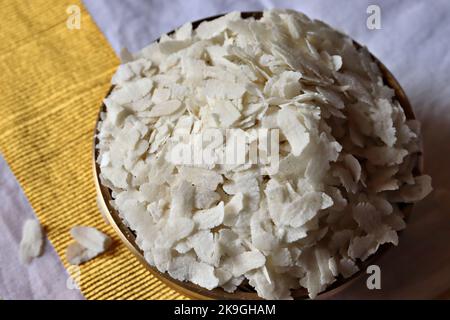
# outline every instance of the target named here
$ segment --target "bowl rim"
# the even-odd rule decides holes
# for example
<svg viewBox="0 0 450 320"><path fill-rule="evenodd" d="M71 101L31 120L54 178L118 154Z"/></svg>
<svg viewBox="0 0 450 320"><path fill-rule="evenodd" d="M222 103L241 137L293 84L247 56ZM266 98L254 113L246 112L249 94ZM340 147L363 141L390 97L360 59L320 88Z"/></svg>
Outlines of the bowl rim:
<svg viewBox="0 0 450 320"><path fill-rule="evenodd" d="M148 271L159 280L174 290L190 298L197 299L248 300L258 300L262 299L257 295L255 291L248 292L242 291L229 293L220 288L216 288L212 290L208 290L190 282L185 282L174 279L167 273L163 273L158 270L147 262L141 250L135 241L136 237L132 230L126 226L116 209L111 205L112 197L110 189L101 183L100 174L100 167L96 160L98 156L98 150L96 146L98 143L98 125L101 120L101 114L107 109L103 101L96 120L92 150L92 167L96 192L98 206L101 213L108 221L125 245ZM334 283L330 285L323 291L317 295L317 298L327 299L348 287L352 284L364 274L364 270L370 265L374 263L392 247L392 244L382 244L375 253L370 256L364 261L358 263L359 271L347 278L339 276ZM408 120L414 120L416 118L408 98L399 83L393 75L381 61L369 51L367 50L371 57L378 66L383 76L383 82L395 91L395 97L401 106ZM423 152L422 147L418 153L417 162L414 168L415 174L421 174L423 170ZM263 11L247 11L241 13L241 18L248 18L252 17L258 19L262 17ZM225 15L226 14L220 14L191 22L194 28L204 21L210 21ZM301 288L292 291L294 294L297 290L300 294L294 295L294 299L307 299L308 297L306 289ZM413 206L412 204L405 204L402 208L406 221L411 213ZM356 47L364 47L350 37ZM115 85L112 85L105 97L106 99L112 91ZM172 34L176 29L167 33ZM402 231L397 232L400 235ZM158 39L153 42L160 41Z"/></svg>

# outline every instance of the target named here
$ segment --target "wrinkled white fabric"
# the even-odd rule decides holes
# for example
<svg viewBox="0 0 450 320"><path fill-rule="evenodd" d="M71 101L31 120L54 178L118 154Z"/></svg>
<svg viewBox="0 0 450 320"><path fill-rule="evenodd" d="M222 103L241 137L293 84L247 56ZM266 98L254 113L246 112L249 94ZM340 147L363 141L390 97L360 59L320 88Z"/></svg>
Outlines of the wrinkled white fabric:
<svg viewBox="0 0 450 320"><path fill-rule="evenodd" d="M61 263L54 249L47 239L44 244L44 254L40 257L33 259L29 265L21 265L19 257L19 245L22 235L22 226L26 219L35 218L33 211L11 171L3 158L0 158L0 298L6 299L83 299L80 291L72 286L68 274Z"/></svg>

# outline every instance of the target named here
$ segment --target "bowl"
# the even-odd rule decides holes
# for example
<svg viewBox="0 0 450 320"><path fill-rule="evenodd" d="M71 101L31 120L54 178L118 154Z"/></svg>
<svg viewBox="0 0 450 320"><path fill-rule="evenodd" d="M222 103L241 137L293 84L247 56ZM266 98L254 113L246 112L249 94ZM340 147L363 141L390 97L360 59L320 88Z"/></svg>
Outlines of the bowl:
<svg viewBox="0 0 450 320"><path fill-rule="evenodd" d="M257 300L261 299L250 285L246 282L240 285L234 293L229 293L220 288L216 288L212 290L208 290L190 282L182 282L172 278L166 273L162 273L148 263L145 259L142 251L138 246L136 242L136 237L133 231L127 227L120 216L118 211L111 206L112 197L110 189L102 184L100 178L100 168L96 160L98 156L98 150L94 147L98 144L96 128L93 149L93 170L99 209L109 222L124 244L147 269L154 276L162 282L176 291L190 298L196 299L243 300ZM335 282L324 291L317 296L317 298L327 299L332 297L352 284L360 277L365 274L364 270L370 265L375 263L393 244L384 244L378 249L376 253L363 262L358 263L359 271L352 276L345 279L340 275ZM376 57L370 54L379 67L383 76L384 83L395 90L395 96L405 113L407 119L416 119L409 101L404 91L398 82L392 74ZM308 298L308 293L306 289L301 288L292 291L292 295L294 299L304 299ZM264 12L241 12L242 19L252 17L259 20L262 16ZM406 220L412 211L412 204L405 204L400 206ZM417 163L414 169L414 174L421 174L422 170L422 152L420 152L418 158ZM224 15L217 15L192 22L193 28L195 28L204 21L209 21ZM97 124L100 119L100 113L106 111L106 106L102 104L97 120ZM355 46L360 47L362 46L354 41ZM113 89L113 85L106 96L107 97Z"/></svg>

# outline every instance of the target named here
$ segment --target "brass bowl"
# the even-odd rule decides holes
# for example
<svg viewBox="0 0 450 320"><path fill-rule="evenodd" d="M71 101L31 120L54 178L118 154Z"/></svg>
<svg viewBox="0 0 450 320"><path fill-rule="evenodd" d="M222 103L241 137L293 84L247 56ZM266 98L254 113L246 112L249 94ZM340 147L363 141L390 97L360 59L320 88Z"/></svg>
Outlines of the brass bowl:
<svg viewBox="0 0 450 320"><path fill-rule="evenodd" d="M234 293L229 293L220 288L209 290L201 287L190 282L182 282L171 277L166 273L162 273L148 263L145 259L141 250L136 243L136 237L133 231L125 225L117 210L112 207L110 203L112 202L111 190L102 184L100 180L100 168L96 160L98 156L98 150L94 147L98 144L96 128L93 149L93 170L99 208L126 246L149 271L162 282L177 291L190 298L197 299L213 299L256 300L262 299L256 293L251 286L245 283L238 287ZM376 253L371 256L365 261L358 264L360 270L352 276L346 279L341 276L323 292L318 295L318 298L329 298L334 296L339 292L348 287L364 274L364 270L370 265L375 263L393 244L385 244L380 247ZM376 57L370 54L379 67L383 75L384 82L395 91L395 96L404 110L407 119L416 119L409 101L404 91L398 82L392 74ZM302 288L291 291L294 299L304 299L308 298L307 290ZM256 20L262 17L262 12L244 12L240 14L244 18L254 17ZM414 174L421 174L422 170L422 152L420 152L416 166L414 170ZM401 208L407 219L412 209L412 204L403 204ZM196 28L201 22L215 19L223 15L219 15L192 22L193 28ZM102 104L97 120L100 121L100 113L106 111L106 106ZM109 95L113 88L112 86L106 96ZM361 45L354 41L356 46L361 47Z"/></svg>

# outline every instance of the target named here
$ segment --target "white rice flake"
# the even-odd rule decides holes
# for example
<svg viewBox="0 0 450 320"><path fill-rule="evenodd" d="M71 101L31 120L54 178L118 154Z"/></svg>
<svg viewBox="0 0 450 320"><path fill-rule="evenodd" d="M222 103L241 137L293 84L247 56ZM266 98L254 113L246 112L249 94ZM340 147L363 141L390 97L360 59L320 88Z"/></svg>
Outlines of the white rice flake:
<svg viewBox="0 0 450 320"><path fill-rule="evenodd" d="M266 10L261 18L242 19L238 11L204 23L195 28L188 23L133 55L129 54L112 79L113 90L104 100L105 110L98 125L98 161L102 184L111 190L114 206L127 226L136 233L136 242L150 265L180 281L189 281L207 289L220 288L233 293L244 283L264 299L291 299L293 290L304 287L312 299L328 288L336 279L349 277L359 270L360 262L376 252L382 244L399 242L397 231L405 228L402 205L419 201L432 191L431 178L417 171L421 152L420 125L417 120L407 119L393 89L386 85L379 67L365 48L356 47L349 37L320 22L293 10ZM77 241L67 248L67 262L79 265L107 249L109 239L91 229L77 229L72 232ZM233 148L230 138L248 141L248 147L243 151L244 163L229 162L223 155ZM257 140L260 129L277 132L276 156L270 153L271 148ZM211 140L195 140L212 129L216 130L227 145L216 145ZM36 256L39 234L32 232L34 242L24 245L25 256ZM280 160L274 168L261 161L249 162L256 157ZM193 153L191 158L178 152L180 145ZM211 161L193 162L195 158L205 159L205 149Z"/></svg>
<svg viewBox="0 0 450 320"><path fill-rule="evenodd" d="M111 244L111 240L108 236L103 233L92 227L80 226L72 227L70 232L72 237L80 244L84 247L94 252L100 253L106 250Z"/></svg>
<svg viewBox="0 0 450 320"><path fill-rule="evenodd" d="M202 262L193 262L191 274L189 280L194 283L200 286L210 290L217 287L219 283L219 279L215 276L214 271L214 267Z"/></svg>
<svg viewBox="0 0 450 320"><path fill-rule="evenodd" d="M153 81L147 78L143 78L130 82L126 82L118 89L113 91L110 97L111 99L121 105L136 101L148 94L153 87Z"/></svg>
<svg viewBox="0 0 450 320"><path fill-rule="evenodd" d="M232 272L235 277L239 276L249 271L263 266L266 260L263 254L258 251L248 251L236 256L232 258L233 263L233 267Z"/></svg>
<svg viewBox="0 0 450 320"><path fill-rule="evenodd" d="M277 123L288 140L292 150L292 154L295 156L299 156L302 152L309 142L309 135L305 128L299 120L296 112L289 108L285 107L280 111L278 113Z"/></svg>
<svg viewBox="0 0 450 320"><path fill-rule="evenodd" d="M76 226L70 229L70 233L75 242L70 243L66 249L66 260L73 265L78 265L90 260L108 250L111 245L112 241L110 237L98 230L92 227L82 226Z"/></svg>
<svg viewBox="0 0 450 320"><path fill-rule="evenodd" d="M28 264L35 258L41 255L43 246L44 239L42 228L38 221L34 219L29 219L25 221L22 230L22 238L20 243L19 250L20 260L22 264Z"/></svg>
<svg viewBox="0 0 450 320"><path fill-rule="evenodd" d="M96 257L99 253L99 252L91 250L87 248L86 248L77 242L72 242L74 243L69 244L67 248L66 249L66 260L72 265L79 265Z"/></svg>
<svg viewBox="0 0 450 320"><path fill-rule="evenodd" d="M212 208L203 210L199 210L193 217L193 219L198 226L199 229L211 229L218 226L223 222L224 216L224 203L220 202L218 205Z"/></svg>
<svg viewBox="0 0 450 320"><path fill-rule="evenodd" d="M180 177L198 187L203 188L207 190L215 190L219 184L223 182L223 178L221 174L217 173L217 172L202 168L183 166L178 168Z"/></svg>

